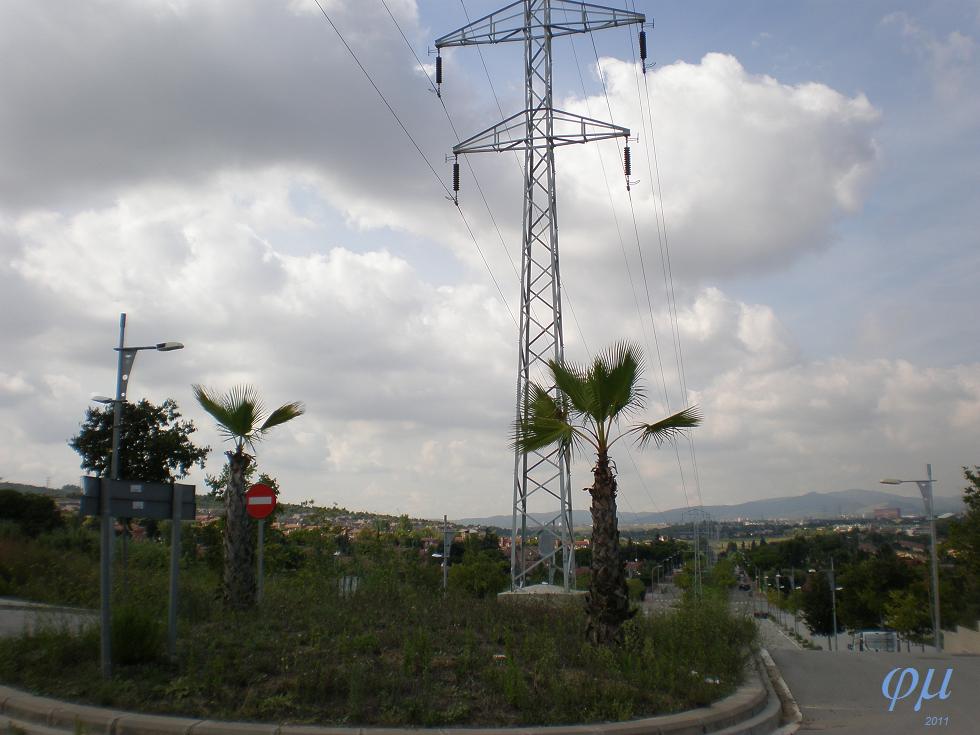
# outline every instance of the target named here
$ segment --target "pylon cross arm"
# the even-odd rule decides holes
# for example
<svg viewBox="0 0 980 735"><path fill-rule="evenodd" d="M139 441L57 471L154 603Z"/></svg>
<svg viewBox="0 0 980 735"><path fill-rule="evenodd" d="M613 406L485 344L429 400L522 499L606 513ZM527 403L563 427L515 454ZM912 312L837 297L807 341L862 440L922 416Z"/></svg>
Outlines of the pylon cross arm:
<svg viewBox="0 0 980 735"><path fill-rule="evenodd" d="M620 137L628 138L631 130L620 126L589 118L570 112L553 109L553 131L551 137L535 136L529 140L527 136L527 116L532 113L527 110L520 112L475 135L453 146L453 153L457 155L470 153L487 152L523 151L591 142Z"/></svg>
<svg viewBox="0 0 980 735"><path fill-rule="evenodd" d="M436 48L482 44L491 44L559 36L600 30L633 24L643 24L646 18L643 14L572 0L550 0L550 23L539 22L534 18L529 26L524 12L525 0L519 0L435 40Z"/></svg>

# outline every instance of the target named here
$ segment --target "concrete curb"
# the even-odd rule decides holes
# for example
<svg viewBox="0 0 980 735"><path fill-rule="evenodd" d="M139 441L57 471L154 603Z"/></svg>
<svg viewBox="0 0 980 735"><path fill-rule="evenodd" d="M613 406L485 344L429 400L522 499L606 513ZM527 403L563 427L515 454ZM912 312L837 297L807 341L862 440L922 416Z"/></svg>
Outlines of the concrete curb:
<svg viewBox="0 0 980 735"><path fill-rule="evenodd" d="M214 721L161 715L148 715L74 704L38 696L0 685L0 733L22 733L26 735L62 735L81 732L87 735L231 735L237 733L253 735L447 735L703 735L710 732L719 735L762 735L778 725L778 703L763 671L754 667L745 683L729 696L709 706L680 713L622 722L559 726L502 728L445 728L428 730L419 728L353 728ZM765 729L774 712L776 719Z"/></svg>
<svg viewBox="0 0 980 735"><path fill-rule="evenodd" d="M782 710L785 718L789 721L771 735L794 735L802 724L802 714L790 689L781 675L775 662L767 650L763 648L760 652L760 658L775 692L782 704Z"/></svg>
<svg viewBox="0 0 980 735"><path fill-rule="evenodd" d="M64 614L70 614L79 616L96 618L100 611L86 608L78 608L26 601L15 598L4 598L0 597L0 610L18 610L41 613Z"/></svg>

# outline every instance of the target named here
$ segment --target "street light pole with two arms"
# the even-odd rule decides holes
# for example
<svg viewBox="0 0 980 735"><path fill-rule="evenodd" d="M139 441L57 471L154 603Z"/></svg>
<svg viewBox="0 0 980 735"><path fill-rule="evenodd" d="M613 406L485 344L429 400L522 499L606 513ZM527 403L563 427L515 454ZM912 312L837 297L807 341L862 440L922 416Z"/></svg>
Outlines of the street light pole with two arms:
<svg viewBox="0 0 980 735"><path fill-rule="evenodd" d="M154 350L164 352L182 349L184 344L177 342L163 342L145 346L125 346L126 313L120 313L119 346L113 349L118 352L116 394L114 399L94 395L93 401L113 405L113 414L110 479L120 480L120 440L123 403L126 399L128 382L137 352L145 350ZM101 597L101 668L104 679L111 677L111 617L109 601L111 591L112 525L110 494L104 491L101 495L101 573L100 577Z"/></svg>
<svg viewBox="0 0 980 735"><path fill-rule="evenodd" d="M916 484L924 501L925 511L930 523L931 551L931 577L933 597L932 611L933 615L934 644L937 651L942 651L942 643L941 636L937 547L935 515L933 501L933 481L931 464L926 464L926 470L927 480L908 480L892 478L881 479L880 484L895 485L910 483Z"/></svg>

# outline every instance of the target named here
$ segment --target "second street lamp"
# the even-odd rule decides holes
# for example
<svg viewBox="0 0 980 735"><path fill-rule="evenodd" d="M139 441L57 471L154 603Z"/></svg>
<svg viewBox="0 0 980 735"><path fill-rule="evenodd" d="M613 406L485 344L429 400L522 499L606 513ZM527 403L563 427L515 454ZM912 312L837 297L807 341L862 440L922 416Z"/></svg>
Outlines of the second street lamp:
<svg viewBox="0 0 980 735"><path fill-rule="evenodd" d="M942 650L940 618L938 567L935 515L933 501L933 481L931 464L926 464L927 480L907 480L891 478L881 479L880 484L895 485L907 483L913 483L917 485L924 502L925 509L930 525L931 549L931 574L933 597L933 614L934 644L937 652Z"/></svg>
<svg viewBox="0 0 980 735"><path fill-rule="evenodd" d="M98 396L93 400L113 404L113 415L110 468L110 479L120 480L120 443L122 406L126 399L128 381L137 352L144 350L171 351L183 348L183 344L176 342L162 342L146 346L125 346L126 313L120 313L119 346L113 349L118 352L116 392L115 399ZM109 493L104 487L101 496L101 584L101 668L104 679L111 677L111 614L110 609L113 526Z"/></svg>

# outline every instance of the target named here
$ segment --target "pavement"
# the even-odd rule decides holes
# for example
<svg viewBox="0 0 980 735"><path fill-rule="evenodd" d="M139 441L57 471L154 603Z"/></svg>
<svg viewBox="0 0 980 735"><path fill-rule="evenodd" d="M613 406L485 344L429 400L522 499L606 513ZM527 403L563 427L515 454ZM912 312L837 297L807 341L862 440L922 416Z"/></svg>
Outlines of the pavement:
<svg viewBox="0 0 980 735"><path fill-rule="evenodd" d="M785 648L769 651L803 716L800 733L830 731L844 735L899 735L934 731L960 735L977 733L980 729L977 719L980 690L980 657L927 652L895 653L810 651ZM948 671L948 686L941 690ZM923 697L923 693L936 695L930 699ZM931 682L925 684L931 670Z"/></svg>
<svg viewBox="0 0 980 735"><path fill-rule="evenodd" d="M47 605L11 598L0 597L0 636L17 636L27 632L33 632L43 628L53 628L57 629L68 628L76 632L84 625L98 621L98 611Z"/></svg>
<svg viewBox="0 0 980 735"><path fill-rule="evenodd" d="M798 632L824 648L820 650L804 650L785 630L794 628L792 615L779 618L774 611L768 618L756 618L761 644L768 651L802 718L797 733L831 732L835 735L898 735L940 732L952 735L971 735L980 732L977 716L980 711L980 656L954 655L936 651L931 646L915 647L909 652L878 652L848 650L849 636L839 635L840 650L830 650L826 638L810 638L803 623ZM747 615L766 607L748 595L733 595L732 606ZM948 671L948 687L942 689Z"/></svg>

